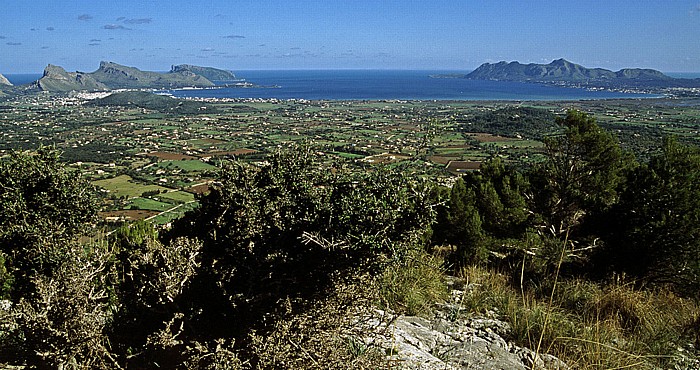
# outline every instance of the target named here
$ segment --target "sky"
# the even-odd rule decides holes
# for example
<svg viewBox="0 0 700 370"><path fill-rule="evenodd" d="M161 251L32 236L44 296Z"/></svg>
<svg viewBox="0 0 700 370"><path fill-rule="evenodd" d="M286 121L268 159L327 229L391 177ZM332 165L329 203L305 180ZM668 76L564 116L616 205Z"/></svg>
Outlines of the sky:
<svg viewBox="0 0 700 370"><path fill-rule="evenodd" d="M472 70L484 62L517 61L524 63L545 63L561 58L589 67L600 67L615 70L628 67L651 68L667 72L700 72L700 0L320 0L205 0L201 1L163 0L96 0L82 1L36 0L3 0L0 4L0 74L41 73L47 64L59 65L70 71L95 71L103 60L154 71L166 71L174 64L192 64L233 70L270 69L395 69Z"/></svg>

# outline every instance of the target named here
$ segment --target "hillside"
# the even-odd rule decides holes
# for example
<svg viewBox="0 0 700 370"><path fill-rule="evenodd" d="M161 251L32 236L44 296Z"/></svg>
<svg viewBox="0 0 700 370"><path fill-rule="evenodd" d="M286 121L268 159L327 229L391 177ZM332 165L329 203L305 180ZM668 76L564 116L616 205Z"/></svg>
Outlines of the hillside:
<svg viewBox="0 0 700 370"><path fill-rule="evenodd" d="M175 72L163 73L143 71L133 67L129 67L110 62L102 61L98 70L90 74L94 78L103 83L111 89L126 88L169 88L192 87L206 87L215 86L212 82L203 76L194 73L188 70L184 70Z"/></svg>
<svg viewBox="0 0 700 370"><path fill-rule="evenodd" d="M235 74L230 71L218 69L210 67L204 67L191 65L187 64L181 65L175 65L171 67L170 73L179 73L190 72L202 76L211 81L227 81L236 80Z"/></svg>
<svg viewBox="0 0 700 370"><path fill-rule="evenodd" d="M117 92L103 98L94 100L86 104L97 106L133 106L165 113L192 114L200 113L204 112L211 113L217 110L206 103L177 99L168 96L158 95L153 93L141 91L128 91L126 92Z"/></svg>

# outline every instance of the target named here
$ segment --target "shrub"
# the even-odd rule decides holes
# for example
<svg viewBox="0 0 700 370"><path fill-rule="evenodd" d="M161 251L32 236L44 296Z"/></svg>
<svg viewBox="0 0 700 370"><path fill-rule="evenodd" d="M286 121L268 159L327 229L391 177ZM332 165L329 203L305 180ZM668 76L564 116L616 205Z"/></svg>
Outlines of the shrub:
<svg viewBox="0 0 700 370"><path fill-rule="evenodd" d="M2 349L5 354L12 353L25 360L27 365L42 368L113 368L118 365L104 334L105 327L111 322L113 309L109 297L107 280L112 273L107 262L109 252L96 245L88 254L81 245L71 244L62 248L67 252L66 261L53 270L51 275L35 275L30 279L35 289L33 295L20 298L11 308L2 326L11 328L7 334L14 339L8 348Z"/></svg>

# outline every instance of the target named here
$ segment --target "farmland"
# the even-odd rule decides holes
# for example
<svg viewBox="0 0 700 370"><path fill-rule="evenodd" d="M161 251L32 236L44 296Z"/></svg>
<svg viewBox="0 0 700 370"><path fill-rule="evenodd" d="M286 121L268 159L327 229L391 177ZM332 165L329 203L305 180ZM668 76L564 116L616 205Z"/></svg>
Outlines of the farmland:
<svg viewBox="0 0 700 370"><path fill-rule="evenodd" d="M43 145L52 145L62 150L64 160L79 170L103 191L103 218L124 220L149 218L159 223L166 223L197 204L195 194L204 193L223 162L233 159L255 162L264 160L267 154L292 145L306 145L330 160L342 160L351 166L401 165L408 171L440 177L478 168L480 162L492 156L499 156L516 166L539 161L543 148L542 137L558 132L555 117L572 108L592 114L602 126L615 134L625 148L644 158L658 149L663 136L674 135L682 141L700 144L700 100L660 99L558 102L390 101L322 101L229 99L202 101L217 109L191 114L166 113L132 106L95 106L86 104L87 100L72 96L33 95L8 98L0 104L0 155L11 150L33 149Z"/></svg>

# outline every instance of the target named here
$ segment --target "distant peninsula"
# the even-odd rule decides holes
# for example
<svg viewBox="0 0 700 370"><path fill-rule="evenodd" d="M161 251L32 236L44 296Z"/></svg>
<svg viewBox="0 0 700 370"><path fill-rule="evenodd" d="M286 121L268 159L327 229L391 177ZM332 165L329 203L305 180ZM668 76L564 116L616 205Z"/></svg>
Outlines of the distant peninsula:
<svg viewBox="0 0 700 370"><path fill-rule="evenodd" d="M68 72L62 67L49 64L44 70L42 77L35 82L25 85L13 87L4 77L0 78L0 85L5 92L14 93L27 93L43 91L52 92L91 91L106 91L120 89L166 89L189 88L205 88L215 86L214 80L219 81L231 81L237 79L232 72L215 68L190 65L173 65L170 71L165 73L145 71L111 62L103 61L95 72Z"/></svg>
<svg viewBox="0 0 700 370"><path fill-rule="evenodd" d="M557 59L548 64L522 64L516 61L510 62L503 61L496 63L484 63L475 70L468 74L433 75L434 78L463 78L477 80L507 81L550 84L577 87L598 88L616 90L632 89L653 92L661 92L660 89L679 88L696 89L700 88L700 79L681 79L668 76L659 71L652 69L629 68L613 71L601 68L587 68L563 59Z"/></svg>

